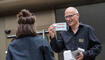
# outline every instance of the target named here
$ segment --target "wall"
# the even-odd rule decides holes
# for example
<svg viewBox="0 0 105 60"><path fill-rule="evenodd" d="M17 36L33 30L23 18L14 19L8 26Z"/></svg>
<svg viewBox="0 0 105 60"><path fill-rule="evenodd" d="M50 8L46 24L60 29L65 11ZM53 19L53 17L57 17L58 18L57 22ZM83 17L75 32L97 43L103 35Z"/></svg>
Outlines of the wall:
<svg viewBox="0 0 105 60"><path fill-rule="evenodd" d="M4 30L5 25L5 21L4 18L0 18L0 60L4 60L5 58L6 45L6 38L4 37L6 37L4 32L5 28Z"/></svg>

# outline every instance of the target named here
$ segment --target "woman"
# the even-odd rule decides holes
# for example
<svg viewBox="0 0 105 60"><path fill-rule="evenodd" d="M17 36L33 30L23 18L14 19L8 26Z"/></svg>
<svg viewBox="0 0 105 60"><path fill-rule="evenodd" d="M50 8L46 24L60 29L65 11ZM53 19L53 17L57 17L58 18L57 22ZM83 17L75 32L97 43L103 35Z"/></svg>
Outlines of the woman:
<svg viewBox="0 0 105 60"><path fill-rule="evenodd" d="M54 60L54 57L53 52L47 41L47 40L41 38L37 36L35 29L35 24L34 26L35 21L35 17L33 16L32 15L28 10L24 9L22 10L21 11L17 16L18 18L18 22L19 26L18 26L16 34L17 38L9 44L8 48L8 52L6 56L6 60Z"/></svg>

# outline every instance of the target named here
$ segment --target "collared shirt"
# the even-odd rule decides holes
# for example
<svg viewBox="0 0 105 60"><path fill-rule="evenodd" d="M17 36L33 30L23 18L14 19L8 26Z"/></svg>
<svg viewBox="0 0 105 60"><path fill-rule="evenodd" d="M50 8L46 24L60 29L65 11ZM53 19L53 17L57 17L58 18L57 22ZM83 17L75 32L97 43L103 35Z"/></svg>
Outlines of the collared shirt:
<svg viewBox="0 0 105 60"><path fill-rule="evenodd" d="M61 31L58 37L58 40L56 40L56 38L51 39L51 43L50 43L52 48L55 52L59 52L65 50L69 50L73 51L79 49L77 48L82 48L86 51L84 52L85 58L87 56L91 56L90 60L94 59L93 60L95 59L95 55L96 56L100 53L101 49L101 45L100 42L96 36L96 34L94 30L91 26L84 24L80 23L78 30L75 35L74 33L70 27L69 27L68 31Z"/></svg>

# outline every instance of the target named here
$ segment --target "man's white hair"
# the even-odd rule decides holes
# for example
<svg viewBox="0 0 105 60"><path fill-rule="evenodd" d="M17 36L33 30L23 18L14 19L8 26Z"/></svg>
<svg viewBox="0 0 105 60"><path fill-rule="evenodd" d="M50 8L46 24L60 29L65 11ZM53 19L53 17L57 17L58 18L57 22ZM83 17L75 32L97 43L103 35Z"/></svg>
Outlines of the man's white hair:
<svg viewBox="0 0 105 60"><path fill-rule="evenodd" d="M77 9L74 7L69 7L64 11L71 10L75 10L76 13L79 13Z"/></svg>

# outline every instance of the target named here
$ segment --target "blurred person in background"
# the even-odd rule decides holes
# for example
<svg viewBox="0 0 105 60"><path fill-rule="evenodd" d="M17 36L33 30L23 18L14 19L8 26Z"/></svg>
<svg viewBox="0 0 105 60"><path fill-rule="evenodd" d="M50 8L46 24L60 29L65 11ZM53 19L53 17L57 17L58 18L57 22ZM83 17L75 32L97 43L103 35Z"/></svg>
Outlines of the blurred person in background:
<svg viewBox="0 0 105 60"><path fill-rule="evenodd" d="M22 10L21 10L17 16L18 20L18 26L16 34L17 38L10 43L8 47L7 55L6 56L6 60L55 60L54 57L53 52L50 46L47 41L48 40L46 40L42 38L37 36L35 29L35 24L34 26L35 20L35 16L32 16L32 15L28 10L24 9Z"/></svg>
<svg viewBox="0 0 105 60"><path fill-rule="evenodd" d="M97 37L95 32L93 28L90 26L79 22L79 18L80 16L78 10L74 7L68 7L65 11L65 19L68 26L69 27L67 31L61 31L58 37L58 40L56 39L55 34L55 27L53 23L48 29L50 36L51 42L50 42L52 49L56 52L60 52L64 50L69 50L74 51L78 49L79 48L81 48L85 50L84 52L80 52L78 56L74 57L77 59L75 60L95 60L95 58L101 51L101 44Z"/></svg>

